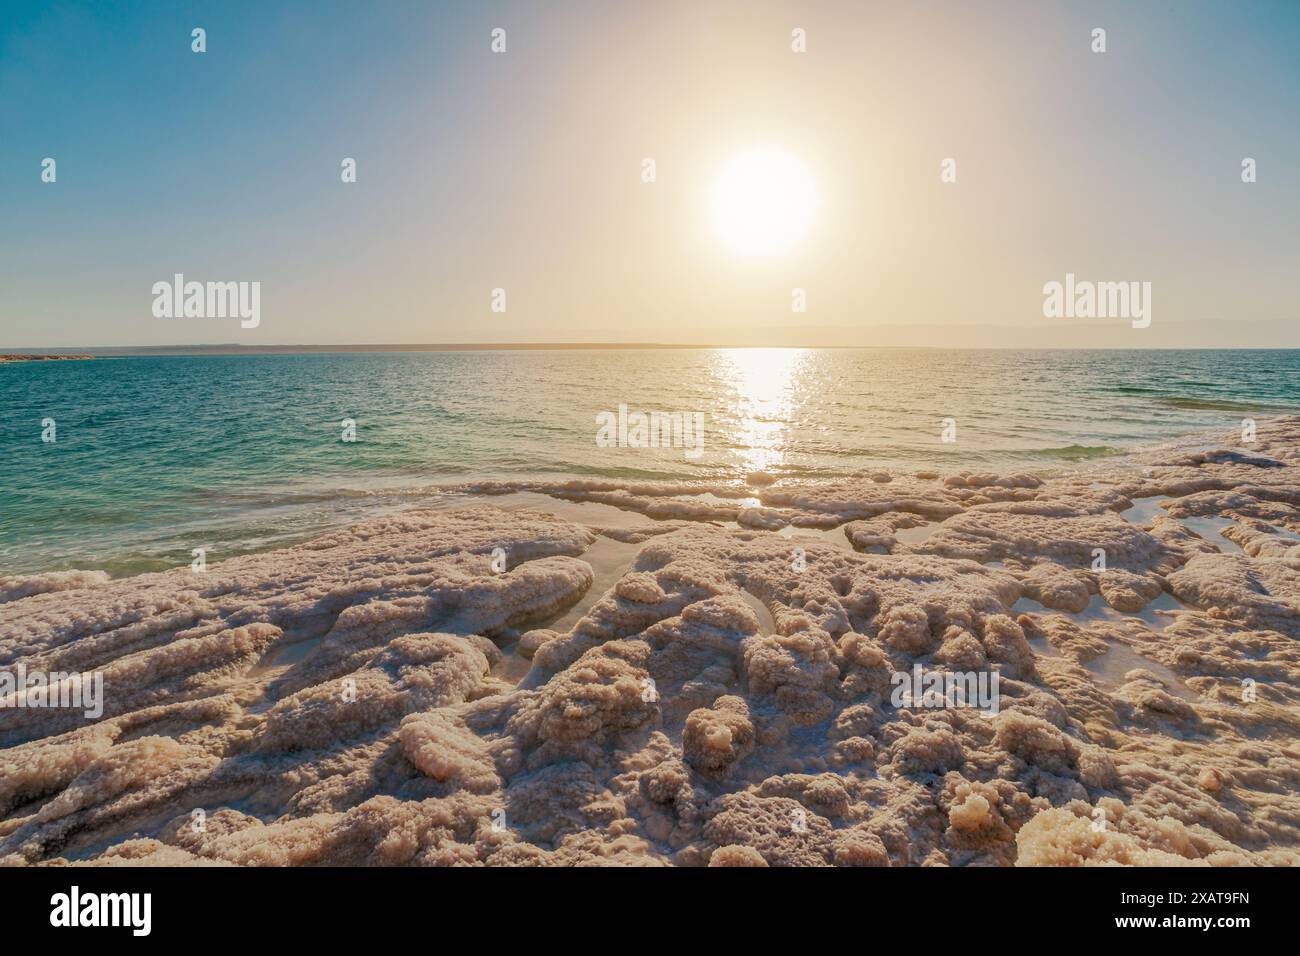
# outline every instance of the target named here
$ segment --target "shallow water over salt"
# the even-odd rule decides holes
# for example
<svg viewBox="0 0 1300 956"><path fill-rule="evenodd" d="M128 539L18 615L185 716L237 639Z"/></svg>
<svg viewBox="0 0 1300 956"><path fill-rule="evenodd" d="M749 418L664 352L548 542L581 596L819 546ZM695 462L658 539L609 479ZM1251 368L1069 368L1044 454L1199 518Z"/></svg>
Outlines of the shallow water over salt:
<svg viewBox="0 0 1300 956"><path fill-rule="evenodd" d="M898 542L908 544L916 544L927 540L940 526L943 522L932 522L918 527L898 529L893 534Z"/></svg>
<svg viewBox="0 0 1300 956"><path fill-rule="evenodd" d="M1161 506L1163 502L1171 500L1169 496L1161 495L1135 498L1131 507L1120 512L1120 516L1130 523L1149 528L1155 517L1167 514Z"/></svg>
<svg viewBox="0 0 1300 956"><path fill-rule="evenodd" d="M1021 598L1012 606L1012 616L1024 613L1045 615L1060 614L1070 618L1082 625L1092 621L1124 622L1137 620L1156 631L1161 630L1173 622L1177 613L1190 608L1169 593L1162 593L1138 613L1122 612L1110 607L1100 595L1094 595L1086 610L1075 613L1050 609L1030 598ZM1135 651L1128 645L1116 640L1107 640L1108 651L1083 663L1086 670L1093 674L1100 686L1111 689L1122 684L1127 673L1136 668L1146 669L1161 679L1170 692L1186 699L1195 699L1196 695L1184 685L1178 675L1164 665ZM1031 647L1039 656L1058 657L1063 654L1044 637L1028 640Z"/></svg>
<svg viewBox="0 0 1300 956"><path fill-rule="evenodd" d="M1243 553L1241 547L1220 532L1234 524L1231 518L1212 516L1190 516L1178 519L1183 527L1199 536L1224 553ZM1157 495L1134 500L1133 506L1120 512L1121 516L1131 523L1145 527L1149 527L1156 516L1168 514L1161 506L1165 502L1172 500L1169 496Z"/></svg>
<svg viewBox="0 0 1300 956"><path fill-rule="evenodd" d="M1084 663L1083 667L1093 675L1096 683L1104 689L1111 690L1125 683L1126 675L1133 670L1140 669L1148 671L1161 680L1167 691L1186 700L1195 700L1199 697L1189 688L1185 686L1177 674L1164 665L1139 654L1127 645L1111 641L1106 652Z"/></svg>
<svg viewBox="0 0 1300 956"><path fill-rule="evenodd" d="M1183 525L1225 553L1242 553L1242 548L1234 542L1222 534L1222 530L1233 525L1232 519L1213 516L1193 516L1180 519Z"/></svg>

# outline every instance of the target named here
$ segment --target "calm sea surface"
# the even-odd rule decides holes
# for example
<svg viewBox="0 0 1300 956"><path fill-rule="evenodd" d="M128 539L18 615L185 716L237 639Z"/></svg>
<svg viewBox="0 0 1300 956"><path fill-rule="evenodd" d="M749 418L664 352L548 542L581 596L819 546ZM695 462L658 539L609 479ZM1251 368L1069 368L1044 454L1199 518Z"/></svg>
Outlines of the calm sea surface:
<svg viewBox="0 0 1300 956"><path fill-rule="evenodd" d="M590 477L737 480L754 470L801 477L835 476L878 468L1058 470L1093 466L1105 458L1198 431L1238 427L1243 417L1300 411L1300 351L1077 351L676 349L672 350L447 352L120 358L0 364L0 573L71 567L103 568L120 573L185 565L194 546L209 547L209 560L283 543L387 509L412 506L434 486L477 478ZM703 451L599 447L596 416L622 405L630 411L703 413ZM945 418L956 419L956 443L939 441ZM54 419L57 441L42 442L43 419ZM341 441L344 418L356 421L356 441Z"/></svg>

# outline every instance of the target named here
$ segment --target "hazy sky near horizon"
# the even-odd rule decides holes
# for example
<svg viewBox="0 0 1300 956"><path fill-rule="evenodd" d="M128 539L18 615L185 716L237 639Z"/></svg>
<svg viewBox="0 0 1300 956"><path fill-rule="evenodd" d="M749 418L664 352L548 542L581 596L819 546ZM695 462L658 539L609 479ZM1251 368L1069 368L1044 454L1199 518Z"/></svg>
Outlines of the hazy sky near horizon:
<svg viewBox="0 0 1300 956"><path fill-rule="evenodd" d="M830 2L562 0L519 2L81 3L0 1L0 347L239 343L671 341L705 330L718 341L757 330L943 323L1044 326L1042 285L1070 273L1089 280L1151 282L1153 324L1209 320L1300 322L1300 2ZM811 174L819 201L806 234L785 253L755 260L735 256L710 222L709 189L731 158L761 146L795 157ZM242 330L237 319L156 319L151 286L180 272L188 279L261 282L261 326ZM357 159L357 183L340 182L342 158ZM492 28L507 30L507 52L490 52ZM1242 183L1242 158L1257 160L1258 182ZM191 52L192 28L206 29L207 53ZM57 182L41 182L42 158L57 160ZM807 53L791 52L791 29L806 30ZM956 159L957 182L940 182L941 161ZM507 312L491 312L491 291L507 289ZM1093 27L1106 29L1106 53L1091 52ZM790 311L794 287L806 289L807 312ZM641 182L645 157L656 160L656 182Z"/></svg>

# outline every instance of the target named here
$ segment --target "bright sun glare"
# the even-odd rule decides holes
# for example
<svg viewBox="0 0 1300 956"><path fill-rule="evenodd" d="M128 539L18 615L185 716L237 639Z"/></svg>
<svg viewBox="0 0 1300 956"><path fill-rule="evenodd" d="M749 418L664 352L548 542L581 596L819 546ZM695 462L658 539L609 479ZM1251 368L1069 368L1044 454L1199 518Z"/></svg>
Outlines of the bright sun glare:
<svg viewBox="0 0 1300 956"><path fill-rule="evenodd" d="M770 149L755 149L737 156L730 161L712 187L711 202L714 224L727 247L736 254L744 256L769 256L788 251L806 232L811 222L817 199L813 178L804 165L788 154Z"/></svg>

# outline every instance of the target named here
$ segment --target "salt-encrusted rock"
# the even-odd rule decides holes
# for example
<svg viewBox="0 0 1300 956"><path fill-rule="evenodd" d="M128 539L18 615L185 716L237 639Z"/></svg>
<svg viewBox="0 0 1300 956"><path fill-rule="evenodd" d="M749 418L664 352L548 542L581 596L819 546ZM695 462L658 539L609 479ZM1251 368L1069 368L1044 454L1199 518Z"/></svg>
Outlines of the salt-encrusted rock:
<svg viewBox="0 0 1300 956"><path fill-rule="evenodd" d="M716 848L710 855L708 866L713 867L767 867L768 863L758 851L751 847L740 845L727 845Z"/></svg>
<svg viewBox="0 0 1300 956"><path fill-rule="evenodd" d="M1086 662L1105 653L1110 648L1100 627L1079 622L1061 614L1038 615L1034 614L1021 614L1016 621L1023 627L1027 637L1044 638L1057 650L1080 662Z"/></svg>
<svg viewBox="0 0 1300 956"><path fill-rule="evenodd" d="M929 538L914 547L916 551L948 557L965 557L982 562L1045 559L1072 570L1090 570L1098 548L1104 552L1107 567L1139 570L1172 568L1177 557L1150 534L1113 513L1083 514L1074 512L1069 506L1035 502L1022 504L992 504L979 506L945 521Z"/></svg>
<svg viewBox="0 0 1300 956"><path fill-rule="evenodd" d="M0 576L0 604L39 594L85 588L96 587L109 582L109 575L103 571L73 570L22 576Z"/></svg>
<svg viewBox="0 0 1300 956"><path fill-rule="evenodd" d="M663 601L667 594L659 585L653 576L644 572L633 572L620 579L615 588L615 593L626 600L640 604L655 605Z"/></svg>
<svg viewBox="0 0 1300 956"><path fill-rule="evenodd" d="M1275 630L1294 638L1300 638L1300 562L1294 567L1284 561L1273 559L1248 558L1240 555L1202 554L1194 556L1187 564L1166 578L1171 590L1176 597L1216 617L1232 620L1248 628Z"/></svg>
<svg viewBox="0 0 1300 956"><path fill-rule="evenodd" d="M1162 452L1145 458L1147 470L1056 477L925 474L763 486L751 527L720 527L693 519L736 521L757 492L739 484L580 480L480 490L529 490L665 519L601 530L609 538L641 544L634 561L569 629L553 623L591 584L591 530L547 515L479 507L382 518L284 551L114 581L94 572L6 579L0 609L0 667L101 672L108 678L102 717L32 707L0 710L0 861L108 865L890 865L1297 864L1300 826L1300 661L1294 533L1300 504L1300 418L1262 423L1255 448ZM914 669L999 676L998 713L891 700L895 676ZM866 554L806 535L796 542L764 529L771 514L801 527L836 528ZM1190 533L1182 516L1229 516L1237 554ZM1136 497L1170 496L1148 531L1119 517ZM523 630L517 649L533 666L517 686L505 678L498 647ZM1129 617L1164 589L1182 604L1174 613ZM940 520L930 537L904 545L898 531ZM1021 612L1027 595L1059 613ZM191 827L191 809L206 810L206 828ZM1106 570L1094 570L1094 548L1106 549Z"/></svg>
<svg viewBox="0 0 1300 956"><path fill-rule="evenodd" d="M723 774L752 751L755 737L754 727L750 720L748 708L743 698L735 696L724 696L717 699L711 708L702 708L692 711L686 720L683 738L683 751L686 762L702 773L717 776Z"/></svg>
<svg viewBox="0 0 1300 956"><path fill-rule="evenodd" d="M1102 572L1097 575L1099 589L1103 597L1110 606L1117 610L1130 613L1136 613L1161 594L1163 590L1159 578L1153 575L1141 575L1119 569Z"/></svg>
<svg viewBox="0 0 1300 956"><path fill-rule="evenodd" d="M934 655L934 661L956 671L976 671L984 669L987 664L987 655L978 640L965 629L953 624L945 632L940 646Z"/></svg>
<svg viewBox="0 0 1300 956"><path fill-rule="evenodd" d="M517 650L521 657L531 660L537 651L543 644L560 636L558 632L550 629L543 628L530 630L521 635L517 646Z"/></svg>
<svg viewBox="0 0 1300 956"><path fill-rule="evenodd" d="M1091 601L1090 580L1080 571L1067 569L1057 564L1045 561L1036 564L1020 578L1026 596L1049 608L1077 613L1086 609Z"/></svg>
<svg viewBox="0 0 1300 956"><path fill-rule="evenodd" d="M791 522L789 515L775 509L763 508L744 508L737 514L736 521L740 526L765 530L777 530L784 527Z"/></svg>

